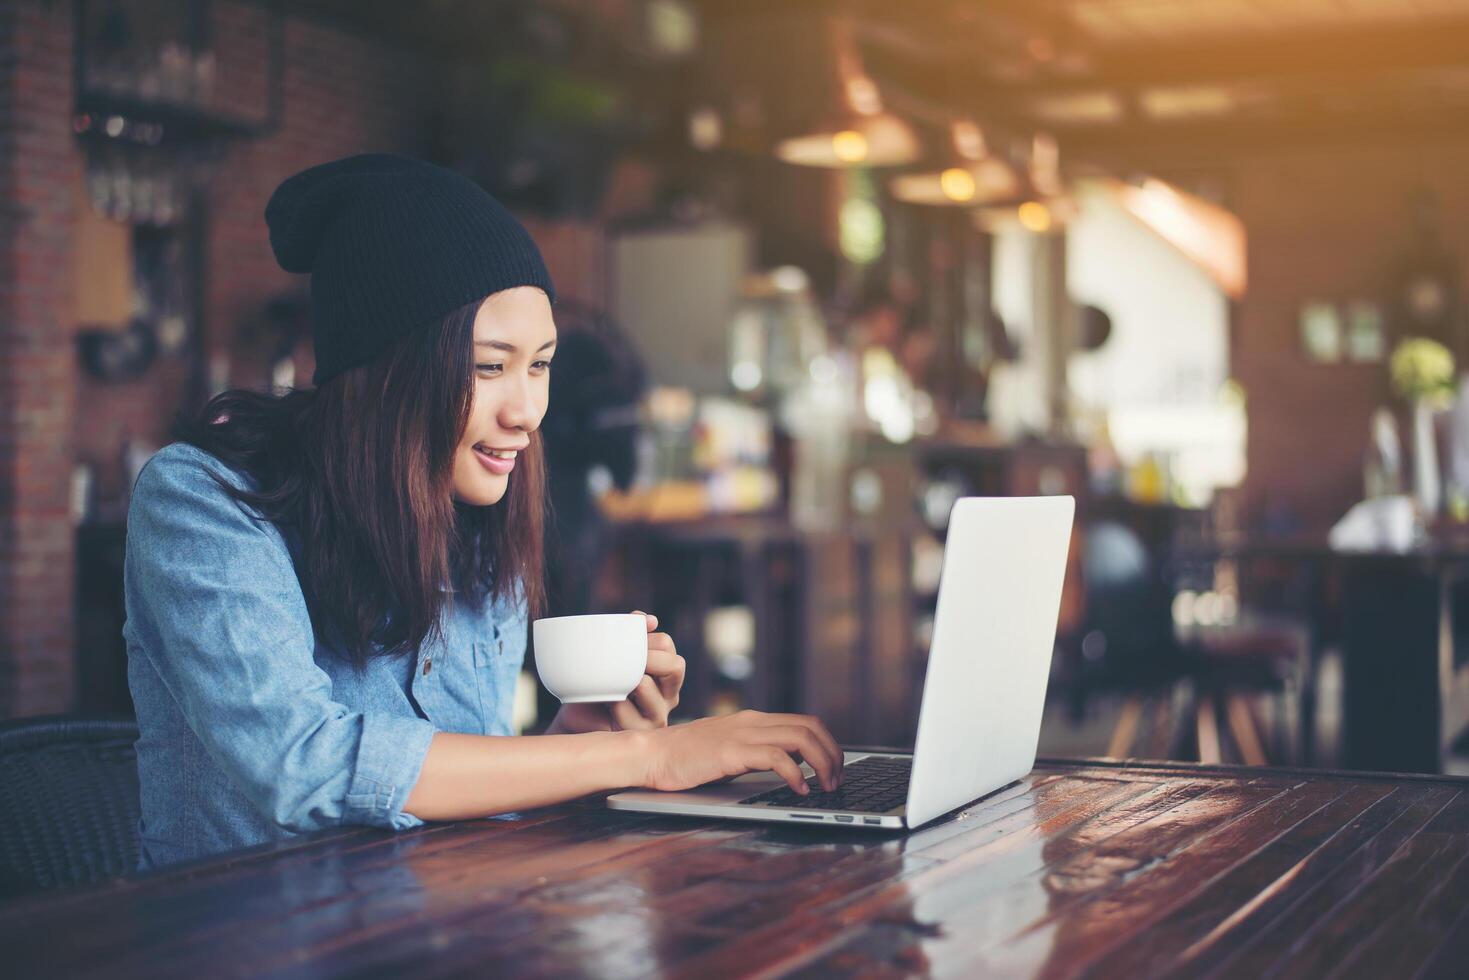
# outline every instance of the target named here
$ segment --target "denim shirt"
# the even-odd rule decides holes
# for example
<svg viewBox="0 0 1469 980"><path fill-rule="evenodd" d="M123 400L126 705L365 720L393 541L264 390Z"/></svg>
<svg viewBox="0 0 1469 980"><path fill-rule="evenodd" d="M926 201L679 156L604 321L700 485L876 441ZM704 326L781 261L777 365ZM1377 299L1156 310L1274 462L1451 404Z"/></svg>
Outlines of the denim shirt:
<svg viewBox="0 0 1469 980"><path fill-rule="evenodd" d="M125 574L127 672L141 733L136 748L141 791L141 869L347 824L406 830L423 822L403 810L435 731L509 736L514 694L525 650L526 618L522 602L448 603L439 638L425 641L417 655L372 658L361 673L339 652L315 637L295 562L299 556L293 536L228 495L209 474L216 471L234 487L255 489L248 477L191 445L173 443L156 454L138 475L129 510Z"/></svg>

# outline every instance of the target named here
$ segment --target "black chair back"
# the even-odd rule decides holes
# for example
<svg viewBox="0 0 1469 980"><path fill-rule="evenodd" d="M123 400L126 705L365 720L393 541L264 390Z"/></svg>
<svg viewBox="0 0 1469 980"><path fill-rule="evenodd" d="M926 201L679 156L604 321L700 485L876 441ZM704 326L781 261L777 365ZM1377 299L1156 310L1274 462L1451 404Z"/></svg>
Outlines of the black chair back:
<svg viewBox="0 0 1469 980"><path fill-rule="evenodd" d="M56 716L45 716L0 723L0 897L9 897L49 887L85 883L134 871L138 858L139 791L134 746L139 733L134 720Z"/></svg>
<svg viewBox="0 0 1469 980"><path fill-rule="evenodd" d="M1144 684L1166 678L1179 669L1180 651L1173 632L1172 591L1161 564L1136 531L1122 522L1104 519L1093 522L1086 531L1083 570L1086 593L1083 651L1091 670L1099 671L1111 682Z"/></svg>

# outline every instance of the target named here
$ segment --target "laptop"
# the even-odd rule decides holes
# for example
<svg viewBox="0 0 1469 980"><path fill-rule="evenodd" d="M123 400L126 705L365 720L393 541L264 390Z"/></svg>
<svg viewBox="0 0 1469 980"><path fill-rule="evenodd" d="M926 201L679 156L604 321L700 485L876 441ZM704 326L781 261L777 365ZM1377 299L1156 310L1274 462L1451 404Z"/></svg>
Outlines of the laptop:
<svg viewBox="0 0 1469 980"><path fill-rule="evenodd" d="M914 750L911 754L845 750L844 783L836 792L824 793L809 766L802 764L812 793L800 797L772 772L755 773L681 792L625 791L607 798L611 808L644 812L872 829L916 828L1026 776L1035 761L1074 512L1072 496L1047 497L959 498L951 512Z"/></svg>

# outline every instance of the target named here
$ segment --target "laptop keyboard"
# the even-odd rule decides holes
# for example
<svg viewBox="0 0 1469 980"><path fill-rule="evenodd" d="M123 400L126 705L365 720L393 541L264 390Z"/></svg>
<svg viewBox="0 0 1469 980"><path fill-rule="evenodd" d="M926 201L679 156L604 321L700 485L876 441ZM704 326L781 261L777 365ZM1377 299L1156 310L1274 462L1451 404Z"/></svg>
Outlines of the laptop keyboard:
<svg viewBox="0 0 1469 980"><path fill-rule="evenodd" d="M759 805L783 808L837 810L871 813L884 813L906 803L911 765L911 757L890 757L868 756L845 765L842 786L832 793L823 792L815 775L806 781L811 791L808 796L801 796L785 785L740 801L744 805Z"/></svg>

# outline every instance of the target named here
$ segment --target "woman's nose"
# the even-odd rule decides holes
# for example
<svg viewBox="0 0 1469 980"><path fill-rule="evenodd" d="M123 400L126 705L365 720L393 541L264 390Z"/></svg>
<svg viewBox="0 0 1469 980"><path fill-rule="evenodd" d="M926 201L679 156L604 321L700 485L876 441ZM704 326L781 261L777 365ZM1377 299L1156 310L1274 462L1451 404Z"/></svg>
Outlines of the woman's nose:
<svg viewBox="0 0 1469 980"><path fill-rule="evenodd" d="M531 385L523 379L520 383L509 386L506 399L500 407L499 417L502 425L508 428L521 429L529 431L537 427L543 410Z"/></svg>

